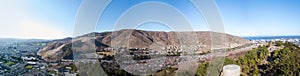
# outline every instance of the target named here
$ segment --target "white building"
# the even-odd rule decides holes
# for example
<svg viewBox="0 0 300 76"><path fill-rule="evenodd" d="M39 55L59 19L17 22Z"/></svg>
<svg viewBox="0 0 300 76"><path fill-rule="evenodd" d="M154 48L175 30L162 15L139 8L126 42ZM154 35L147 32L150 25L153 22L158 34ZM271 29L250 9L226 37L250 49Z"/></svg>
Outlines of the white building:
<svg viewBox="0 0 300 76"><path fill-rule="evenodd" d="M21 59L25 61L32 60L36 60L36 58L32 57L21 57Z"/></svg>

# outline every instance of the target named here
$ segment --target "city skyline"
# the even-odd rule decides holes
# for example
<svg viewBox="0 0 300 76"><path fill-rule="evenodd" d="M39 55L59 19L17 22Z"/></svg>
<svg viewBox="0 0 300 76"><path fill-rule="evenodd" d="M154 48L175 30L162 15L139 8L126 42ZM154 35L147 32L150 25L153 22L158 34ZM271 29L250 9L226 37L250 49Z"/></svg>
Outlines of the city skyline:
<svg viewBox="0 0 300 76"><path fill-rule="evenodd" d="M68 37L73 37L73 31L74 23L78 9L80 6L81 0L68 1L54 0L50 0L38 1L32 0L26 1L12 0L10 1L2 1L0 4L1 13L0 24L1 31L0 36L2 38L26 38L49 39L56 39ZM230 0L232 1L215 0L216 4L218 7L224 23L224 28L226 33L238 36L281 36L300 35L300 31L298 30L300 23L296 21L300 19L300 12L297 7L300 7L300 5L296 4L300 2L296 0L263 0L265 1L257 0ZM118 1L113 0L111 4L106 8L99 20L96 30L94 30L98 32L111 31L114 29L114 25L117 21L120 16L128 9L133 6L137 4L149 1L149 0L130 1L126 0ZM193 5L188 1L180 0L176 1L170 0L150 0L165 3L177 9L186 16L192 26L194 31L209 31L208 26L203 19L201 15ZM162 31L173 31L165 25L157 23L151 23L149 24L144 24L137 29L149 30ZM154 25L157 28L153 28Z"/></svg>

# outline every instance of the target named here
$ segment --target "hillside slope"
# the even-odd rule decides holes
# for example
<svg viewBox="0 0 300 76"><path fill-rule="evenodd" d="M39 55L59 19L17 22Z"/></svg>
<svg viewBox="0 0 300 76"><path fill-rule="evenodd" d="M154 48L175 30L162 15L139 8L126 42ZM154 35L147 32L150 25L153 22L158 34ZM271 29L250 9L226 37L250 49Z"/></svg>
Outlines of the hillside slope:
<svg viewBox="0 0 300 76"><path fill-rule="evenodd" d="M121 30L117 31L109 32L96 33L96 32L83 35L72 39L68 38L59 40L55 40L47 45L43 49L39 51L39 53L45 60L49 60L49 61L53 60L68 59L72 58L73 54L71 49L73 43L73 47L80 47L80 50L84 50L84 52L88 52L103 51L104 48L113 47L121 47L142 48L150 48L154 46L165 47L170 46L191 45L199 45L204 46L203 48L199 49L199 51L208 50L212 48L211 46L213 45L222 44L220 47L236 45L242 45L248 43L248 41L242 38L235 36L234 36L227 34L218 33L205 31L189 32L170 32L152 31L148 31L129 29L124 29L126 30ZM216 46L213 47L216 48Z"/></svg>

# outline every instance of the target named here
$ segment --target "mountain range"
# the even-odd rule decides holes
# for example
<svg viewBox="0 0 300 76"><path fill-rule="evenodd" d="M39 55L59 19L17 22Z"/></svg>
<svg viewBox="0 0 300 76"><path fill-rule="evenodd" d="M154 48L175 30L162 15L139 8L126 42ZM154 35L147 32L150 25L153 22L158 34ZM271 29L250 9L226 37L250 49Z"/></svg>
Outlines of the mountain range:
<svg viewBox="0 0 300 76"><path fill-rule="evenodd" d="M193 45L199 45L204 46L198 51L205 50L209 50L214 47L214 48L218 47L215 45L221 45L220 47L235 45L242 45L248 43L249 41L245 39L240 37L227 34L207 31L195 31L185 32L187 31L181 32L173 31L169 32L157 31L150 31L131 29L125 29L121 30L108 32L100 32L102 33L95 32L87 34L73 38L68 38L56 40L54 40L41 49L38 53L40 55L47 61L53 61L63 59L72 59L74 51L75 52L88 52L103 51L103 49L108 48L124 47L131 48L157 48L170 46Z"/></svg>

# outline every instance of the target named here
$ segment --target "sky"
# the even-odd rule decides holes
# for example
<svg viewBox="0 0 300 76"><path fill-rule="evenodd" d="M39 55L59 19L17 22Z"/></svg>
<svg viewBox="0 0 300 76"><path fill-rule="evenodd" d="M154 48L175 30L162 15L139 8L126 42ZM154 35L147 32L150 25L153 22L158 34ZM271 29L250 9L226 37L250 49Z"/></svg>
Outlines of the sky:
<svg viewBox="0 0 300 76"><path fill-rule="evenodd" d="M82 1L80 0L4 0L0 2L0 38L25 38L48 39L56 39L68 37L73 37L74 25L76 18L77 13ZM299 0L215 0L215 2L218 7L224 23L224 28L225 32L233 35L240 36L277 36L300 35L300 19ZM116 28L116 24L122 15L138 5L144 3L151 1L152 2L158 2L170 7L178 11L183 15L190 24L194 31L210 31L209 27L203 17L192 4L192 3L186 0L113 0L106 8L102 14L99 18L95 31L100 32L107 31L111 31ZM137 29L159 31L174 31L174 29L168 25L158 21L152 21L138 24L136 28ZM162 11L169 10L156 7L148 7L151 9L158 9ZM176 20L176 18L168 17L171 20ZM145 8L145 10L140 10L145 12L148 8ZM85 19L90 20L87 16ZM188 26L182 25L183 28ZM171 15L174 12L170 12ZM175 23L181 23L179 22L174 22Z"/></svg>

